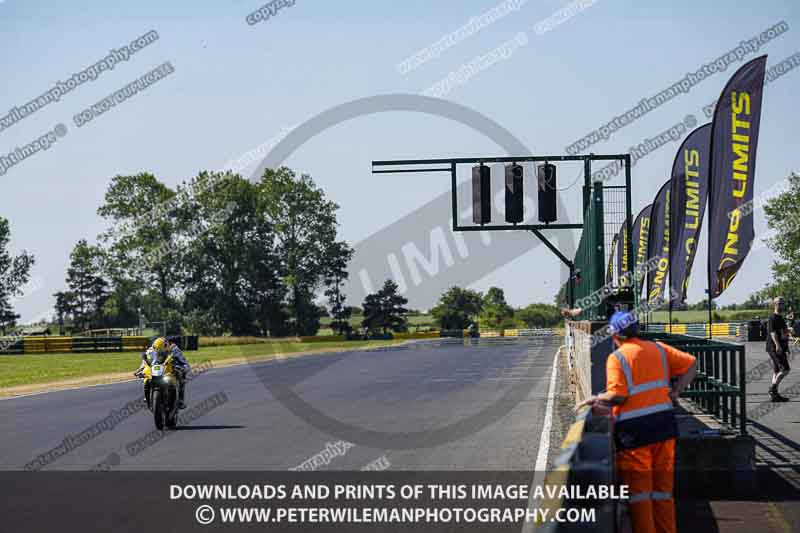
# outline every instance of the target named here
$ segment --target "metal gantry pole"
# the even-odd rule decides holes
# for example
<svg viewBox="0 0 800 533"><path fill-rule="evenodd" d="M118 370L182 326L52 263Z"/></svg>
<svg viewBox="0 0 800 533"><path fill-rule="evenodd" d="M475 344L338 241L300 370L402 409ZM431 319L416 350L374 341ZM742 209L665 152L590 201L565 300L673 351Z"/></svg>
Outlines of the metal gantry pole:
<svg viewBox="0 0 800 533"><path fill-rule="evenodd" d="M630 154L626 154L624 159L626 192L626 232L628 236L625 246L628 257L628 277L634 297L633 303L634 305L634 313L638 306L638 301L639 297L637 289L638 283L635 276L637 265L637 259L633 253L633 236L632 231L633 227L632 204L632 197L631 186L632 182L631 171L631 159Z"/></svg>
<svg viewBox="0 0 800 533"><path fill-rule="evenodd" d="M452 219L452 223L454 232L458 226L458 217L459 215L457 209L457 179L456 164L455 162L451 162L450 170L451 174L451 199Z"/></svg>
<svg viewBox="0 0 800 533"><path fill-rule="evenodd" d="M586 211L589 206L591 195L591 161L588 157L584 159L584 191L583 214L583 221L585 222Z"/></svg>

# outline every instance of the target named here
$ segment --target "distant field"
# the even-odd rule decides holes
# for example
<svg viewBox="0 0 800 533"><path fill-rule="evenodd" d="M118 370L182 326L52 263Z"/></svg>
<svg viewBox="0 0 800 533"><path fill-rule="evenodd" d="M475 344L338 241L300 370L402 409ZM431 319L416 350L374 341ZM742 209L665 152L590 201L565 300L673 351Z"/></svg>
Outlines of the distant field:
<svg viewBox="0 0 800 533"><path fill-rule="evenodd" d="M39 383L44 383L91 376L127 372L133 373L138 367L141 356L136 352L121 353L82 354L68 353L12 355L0 356L0 388ZM301 352L315 352L338 351L375 346L391 345L402 341L374 341L325 342L305 343L288 341L242 345L215 346L203 348L194 352L185 352L191 365L206 361L216 362L239 358L260 357L269 358Z"/></svg>

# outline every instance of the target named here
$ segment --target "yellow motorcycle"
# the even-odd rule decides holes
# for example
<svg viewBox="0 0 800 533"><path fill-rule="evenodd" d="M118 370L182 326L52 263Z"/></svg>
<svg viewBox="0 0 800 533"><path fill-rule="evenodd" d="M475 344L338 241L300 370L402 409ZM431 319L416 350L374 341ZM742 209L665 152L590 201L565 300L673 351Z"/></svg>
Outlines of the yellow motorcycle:
<svg viewBox="0 0 800 533"><path fill-rule="evenodd" d="M145 396L148 408L152 411L156 428L161 431L165 428L173 429L177 426L179 405L178 399L179 386L178 379L173 366L173 355L168 355L162 362L160 356L151 364L146 363L142 373L144 382Z"/></svg>

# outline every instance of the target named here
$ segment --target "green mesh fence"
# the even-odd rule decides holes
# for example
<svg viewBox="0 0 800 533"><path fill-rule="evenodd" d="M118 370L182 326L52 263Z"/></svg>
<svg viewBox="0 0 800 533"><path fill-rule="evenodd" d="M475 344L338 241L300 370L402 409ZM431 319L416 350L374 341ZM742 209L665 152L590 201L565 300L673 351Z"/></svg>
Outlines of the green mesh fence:
<svg viewBox="0 0 800 533"><path fill-rule="evenodd" d="M616 259L612 261L612 279L607 283L607 268L612 253L616 253L612 248L613 239L620 231L626 219L626 187L616 185L604 186L602 182L595 182L586 195L586 208L584 214L583 227L579 244L574 260L575 265L574 294L576 305L584 310L578 318L584 320L605 320L605 311L603 303L604 290L617 290L623 285L622 276L626 273L617 268ZM633 263L626 253L627 268L632 269ZM630 228L624 233L624 239L630 239ZM628 246L626 241L618 241L617 246Z"/></svg>
<svg viewBox="0 0 800 533"><path fill-rule="evenodd" d="M629 268L629 262L626 251L627 247L628 232L621 234L623 240L619 239L620 232L626 219L626 187L615 185L603 185L603 215L602 219L604 243L604 260L606 264L611 266L611 281L606 275L606 280L612 287L619 288L627 278L623 277L625 273ZM618 264L617 255L622 247L622 269ZM611 247L617 237L616 248Z"/></svg>
<svg viewBox="0 0 800 533"><path fill-rule="evenodd" d="M595 182L586 203L582 233L574 261L575 265L575 275L573 283L575 303L584 310L578 318L586 320L600 319L602 311L596 297L590 305L580 301L597 293L605 283L605 268L607 263L605 238L604 233L604 209L603 186L601 182Z"/></svg>

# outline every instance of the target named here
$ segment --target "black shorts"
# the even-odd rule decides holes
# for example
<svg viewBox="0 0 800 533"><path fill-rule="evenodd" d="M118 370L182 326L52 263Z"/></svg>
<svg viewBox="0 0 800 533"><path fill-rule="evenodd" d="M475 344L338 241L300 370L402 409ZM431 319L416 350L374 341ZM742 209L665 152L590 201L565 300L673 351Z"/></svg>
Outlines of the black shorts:
<svg viewBox="0 0 800 533"><path fill-rule="evenodd" d="M772 360L773 366L774 373L787 372L790 370L787 354L787 350L783 350L779 355L775 350L770 350L767 352Z"/></svg>

